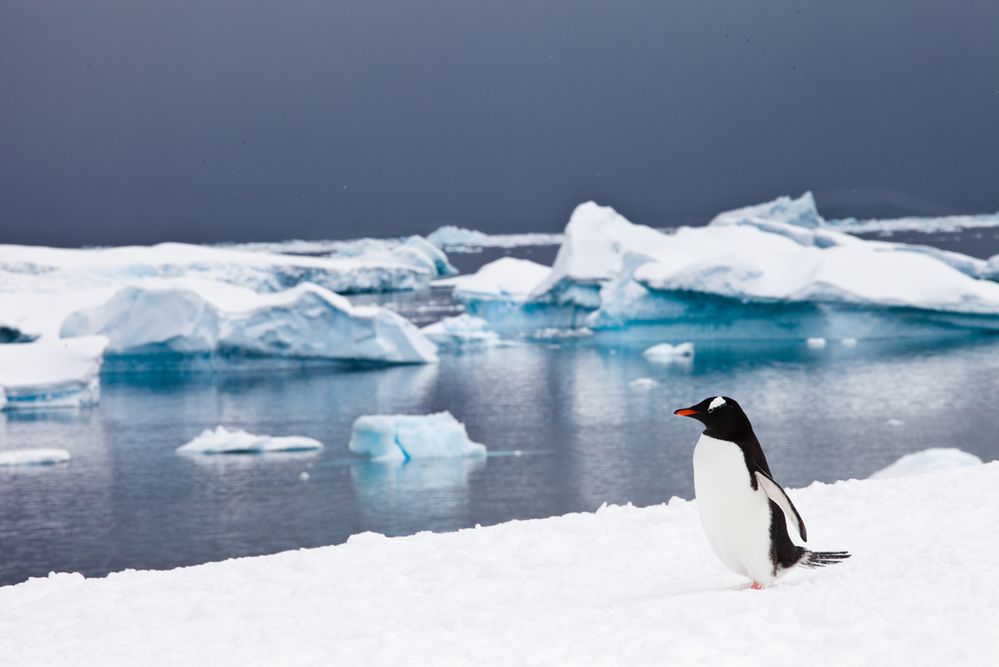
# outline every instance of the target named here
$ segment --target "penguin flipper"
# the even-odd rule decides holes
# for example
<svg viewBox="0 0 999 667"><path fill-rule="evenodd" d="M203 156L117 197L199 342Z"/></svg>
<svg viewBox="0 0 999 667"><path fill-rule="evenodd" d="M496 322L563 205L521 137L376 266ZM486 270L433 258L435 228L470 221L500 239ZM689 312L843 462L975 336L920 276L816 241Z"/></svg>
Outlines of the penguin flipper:
<svg viewBox="0 0 999 667"><path fill-rule="evenodd" d="M769 475L758 468L755 472L755 476L760 486L771 500L778 505L787 517L793 517L798 532L802 540L807 542L807 533L805 525L800 515L782 487Z"/></svg>

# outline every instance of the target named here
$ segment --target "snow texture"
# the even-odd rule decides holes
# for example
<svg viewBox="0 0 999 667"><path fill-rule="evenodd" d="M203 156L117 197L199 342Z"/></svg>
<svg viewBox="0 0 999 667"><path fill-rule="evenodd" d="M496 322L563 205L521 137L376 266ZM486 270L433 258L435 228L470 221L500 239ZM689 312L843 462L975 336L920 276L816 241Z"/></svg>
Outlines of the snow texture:
<svg viewBox="0 0 999 667"><path fill-rule="evenodd" d="M671 363L680 360L691 360L694 354L695 347L692 342L685 342L675 345L665 343L657 344L646 349L642 354L647 360L659 363Z"/></svg>
<svg viewBox="0 0 999 667"><path fill-rule="evenodd" d="M176 451L181 454L229 454L308 451L323 449L324 445L320 441L304 436L280 436L258 435L239 430L229 430L220 424L215 430L207 429L191 441L179 447Z"/></svg>
<svg viewBox="0 0 999 667"><path fill-rule="evenodd" d="M480 231L445 224L426 237L428 242L446 250L459 252L488 247L505 248L528 246L559 245L565 237L561 234L530 233L514 234L487 234Z"/></svg>
<svg viewBox="0 0 999 667"><path fill-rule="evenodd" d="M372 415L359 417L354 423L349 448L354 453L367 456L376 461L406 461L419 458L446 458L470 456L485 456L486 446L470 441L464 425L446 411L427 415Z"/></svg>
<svg viewBox="0 0 999 667"><path fill-rule="evenodd" d="M970 466L982 465L983 461L975 455L956 448L932 448L906 455L890 465L872 474L869 479L883 479L912 476Z"/></svg>
<svg viewBox="0 0 999 667"><path fill-rule="evenodd" d="M366 361L388 363L424 363L437 361L436 348L409 321L387 309L371 306L353 306L346 298L315 285L303 284L283 292L262 294L224 283L190 280L148 281L143 285L123 288L102 305L70 314L61 327L60 335L65 337L99 333L110 339L109 352L118 354L166 352L181 353L211 353L219 351L230 353Z"/></svg>
<svg viewBox="0 0 999 667"><path fill-rule="evenodd" d="M421 332L431 341L441 347L452 347L494 345L498 343L500 338L498 333L490 329L488 324L484 319L467 314L462 314L457 316L446 318L422 328Z"/></svg>
<svg viewBox="0 0 999 667"><path fill-rule="evenodd" d="M56 340L41 340L29 343L0 345L0 408L9 410L72 407L81 407L97 403L100 396L99 372L108 340L100 335Z"/></svg>
<svg viewBox="0 0 999 667"><path fill-rule="evenodd" d="M111 665L431 664L436 665L802 665L991 665L999 655L999 595L994 574L999 565L992 526L999 525L999 463L920 477L818 484L790 493L810 528L813 549L849 549L854 557L832 568L792 571L776 586L755 592L713 557L700 526L695 503L677 499L652 507L606 506L595 512L443 533L389 539L373 533L356 534L345 544L157 572L129 571L98 579L60 573L0 589L0 653L10 665L60 664Z"/></svg>
<svg viewBox="0 0 999 667"><path fill-rule="evenodd" d="M33 449L21 449L0 451L0 467L17 466L49 465L68 462L71 457L69 452L63 449L45 448L35 448Z"/></svg>

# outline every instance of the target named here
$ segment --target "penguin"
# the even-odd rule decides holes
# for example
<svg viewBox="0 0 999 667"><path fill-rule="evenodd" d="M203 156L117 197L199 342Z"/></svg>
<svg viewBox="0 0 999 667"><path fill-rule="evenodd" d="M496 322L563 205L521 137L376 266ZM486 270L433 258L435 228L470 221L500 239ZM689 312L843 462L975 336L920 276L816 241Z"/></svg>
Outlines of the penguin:
<svg viewBox="0 0 999 667"><path fill-rule="evenodd" d="M803 542L808 540L804 522L788 495L774 479L761 446L745 413L735 399L716 395L690 407L676 410L675 415L693 418L703 423L705 428L694 448L693 457L695 495L701 522L709 544L722 563L735 573L748 577L757 590L774 583L795 565L813 568L839 563L851 555L845 551L814 552L797 545L789 538L787 523L791 523Z"/></svg>

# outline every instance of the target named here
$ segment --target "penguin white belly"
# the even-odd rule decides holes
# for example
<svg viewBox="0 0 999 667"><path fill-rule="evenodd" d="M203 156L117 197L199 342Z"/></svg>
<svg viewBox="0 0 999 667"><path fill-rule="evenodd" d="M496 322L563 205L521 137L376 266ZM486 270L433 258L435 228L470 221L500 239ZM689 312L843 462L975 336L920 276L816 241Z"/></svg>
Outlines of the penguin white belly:
<svg viewBox="0 0 999 667"><path fill-rule="evenodd" d="M754 490L743 452L735 443L719 440L702 434L695 447L693 457L695 494L700 518L709 542L718 557L729 569L762 584L772 583L776 579L770 553L771 549L770 530L771 515L768 497L761 488Z"/></svg>

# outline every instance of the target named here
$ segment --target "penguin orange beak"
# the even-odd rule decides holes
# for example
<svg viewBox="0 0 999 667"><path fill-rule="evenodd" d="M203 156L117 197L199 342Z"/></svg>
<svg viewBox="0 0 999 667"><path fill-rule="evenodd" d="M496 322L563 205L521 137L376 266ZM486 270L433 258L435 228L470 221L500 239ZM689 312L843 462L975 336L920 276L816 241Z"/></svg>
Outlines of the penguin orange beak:
<svg viewBox="0 0 999 667"><path fill-rule="evenodd" d="M689 409L679 409L674 411L674 414L680 416L691 416L699 413L697 410Z"/></svg>

